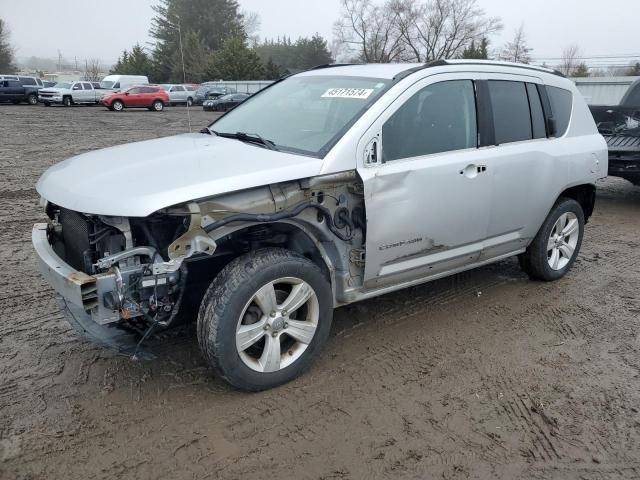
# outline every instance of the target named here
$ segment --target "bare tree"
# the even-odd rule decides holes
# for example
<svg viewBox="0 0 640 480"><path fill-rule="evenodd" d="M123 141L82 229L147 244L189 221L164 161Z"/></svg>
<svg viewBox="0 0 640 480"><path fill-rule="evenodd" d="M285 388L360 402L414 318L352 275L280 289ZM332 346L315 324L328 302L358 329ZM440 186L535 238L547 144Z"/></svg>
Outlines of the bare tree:
<svg viewBox="0 0 640 480"><path fill-rule="evenodd" d="M566 47L563 51L561 57L561 62L559 66L558 65L558 70L566 76L572 76L579 63L580 52L580 48L577 44L573 44Z"/></svg>
<svg viewBox="0 0 640 480"><path fill-rule="evenodd" d="M531 58L530 55L532 48L528 47L526 36L524 29L524 25L521 25L516 31L512 41L506 43L500 55L500 60L526 64L530 63Z"/></svg>
<svg viewBox="0 0 640 480"><path fill-rule="evenodd" d="M102 78L102 68L100 60L93 58L94 59L85 60L85 66L83 76L84 79L88 81L100 81Z"/></svg>
<svg viewBox="0 0 640 480"><path fill-rule="evenodd" d="M393 0L390 4L392 17L397 17L403 41L407 50L406 59L421 62L459 57L466 48L473 42L479 43L488 36L499 31L504 27L498 17L488 17L483 9L479 7L476 0L431 0L421 3L417 0Z"/></svg>
<svg viewBox="0 0 640 480"><path fill-rule="evenodd" d="M343 12L340 20L334 24L334 33L338 44L342 46L343 54L355 56L357 60L369 63L378 63L401 61L404 47L399 30L397 15L389 16L390 9L388 3L381 7L376 5L369 0L341 0Z"/></svg>
<svg viewBox="0 0 640 480"><path fill-rule="evenodd" d="M485 37L502 29L500 18L487 16L484 10L478 7L477 0L387 0L381 7L368 0L342 0L343 16L335 25L335 35L338 44L356 53L361 60L368 62L414 61L420 62L457 57L473 42L480 42Z"/></svg>
<svg viewBox="0 0 640 480"><path fill-rule="evenodd" d="M261 27L261 20L259 14L256 12L246 11L242 12L243 26L245 32L250 46L256 46L260 42L260 38L259 34Z"/></svg>
<svg viewBox="0 0 640 480"><path fill-rule="evenodd" d="M13 72L16 68L14 54L14 50L9 41L10 31L5 21L0 18L0 71L9 73Z"/></svg>

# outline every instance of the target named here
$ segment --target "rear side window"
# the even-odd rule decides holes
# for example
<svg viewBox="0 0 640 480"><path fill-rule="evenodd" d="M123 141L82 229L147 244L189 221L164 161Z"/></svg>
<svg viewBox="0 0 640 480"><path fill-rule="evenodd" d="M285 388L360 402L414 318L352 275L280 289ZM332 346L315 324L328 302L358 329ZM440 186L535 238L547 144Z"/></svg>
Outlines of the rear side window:
<svg viewBox="0 0 640 480"><path fill-rule="evenodd" d="M477 130L475 100L473 82L469 80L459 80L437 83L426 87L415 94L391 116L383 126L383 160L388 161L477 147Z"/></svg>
<svg viewBox="0 0 640 480"><path fill-rule="evenodd" d="M21 84L25 86L30 85L37 85L35 80L34 78L26 77L20 77L19 79Z"/></svg>
<svg viewBox="0 0 640 480"><path fill-rule="evenodd" d="M535 84L527 83L526 86L529 99L531 114L531 118L533 133L533 138L537 139L542 138L546 138L546 132L544 112L538 90Z"/></svg>
<svg viewBox="0 0 640 480"><path fill-rule="evenodd" d="M570 91L556 87L547 86L546 88L551 106L552 114L555 125L555 137L562 137L566 132L569 126L572 110L572 94Z"/></svg>
<svg viewBox="0 0 640 480"><path fill-rule="evenodd" d="M494 119L495 136L496 144L501 144L529 140L533 138L532 133L532 126L527 91L524 83L511 81L489 81L488 85L493 113Z"/></svg>
<svg viewBox="0 0 640 480"><path fill-rule="evenodd" d="M84 83L82 84L85 91L86 90L91 90L93 89L91 84L89 83Z"/></svg>

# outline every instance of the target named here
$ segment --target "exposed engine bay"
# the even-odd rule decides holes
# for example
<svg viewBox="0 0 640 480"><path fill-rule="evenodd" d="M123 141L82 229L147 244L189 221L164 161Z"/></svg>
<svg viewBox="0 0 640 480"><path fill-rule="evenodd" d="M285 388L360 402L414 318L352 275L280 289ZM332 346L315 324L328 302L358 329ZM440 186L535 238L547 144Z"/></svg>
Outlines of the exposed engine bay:
<svg viewBox="0 0 640 480"><path fill-rule="evenodd" d="M82 297L82 305L96 323L103 325L123 321L168 326L174 322L186 293L199 291L232 259L251 250L268 246L280 246L297 251L325 267L327 276L333 277L341 289L359 285L364 265L365 217L362 185L354 171L341 174L256 188L165 209L145 218L130 218L83 214L49 203L45 208L50 221L47 231L48 241L57 255L73 269L95 278L95 285L86 287Z"/></svg>

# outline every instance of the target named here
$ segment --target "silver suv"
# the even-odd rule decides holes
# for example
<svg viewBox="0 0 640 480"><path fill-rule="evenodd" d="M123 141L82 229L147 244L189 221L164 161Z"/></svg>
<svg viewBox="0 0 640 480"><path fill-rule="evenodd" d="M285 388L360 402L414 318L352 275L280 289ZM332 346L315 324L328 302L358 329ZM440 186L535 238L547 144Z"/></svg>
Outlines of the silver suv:
<svg viewBox="0 0 640 480"><path fill-rule="evenodd" d="M334 308L515 256L532 279L548 281L561 278L573 265L583 240L584 226L594 208L596 181L607 173L607 148L581 95L571 82L550 70L513 64L467 61L441 61L425 65L382 64L320 67L282 80L259 92L197 134L187 134L91 152L70 159L48 170L36 185L51 222L33 226L33 240L42 273L61 296L69 320L81 332L132 355L140 344L126 343L127 331L145 333L171 326L194 298L200 302L197 317L199 342L206 359L229 383L246 390L266 389L291 380L307 368L328 337Z"/></svg>

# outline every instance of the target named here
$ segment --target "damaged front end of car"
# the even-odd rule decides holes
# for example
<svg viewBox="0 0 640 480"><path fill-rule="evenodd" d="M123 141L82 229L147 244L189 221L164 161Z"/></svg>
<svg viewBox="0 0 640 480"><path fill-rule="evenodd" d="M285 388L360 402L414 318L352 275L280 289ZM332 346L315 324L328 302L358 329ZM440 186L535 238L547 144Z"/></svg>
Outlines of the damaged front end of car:
<svg viewBox="0 0 640 480"><path fill-rule="evenodd" d="M213 277L233 258L257 248L278 246L294 250L318 263L341 292L361 280L363 264L351 259L363 248L365 230L363 188L354 171L299 181L288 182L225 194L164 209L144 218L129 218L80 213L46 202L47 223L35 224L33 231L33 241L42 274L64 300L69 320L79 332L97 342L131 354L135 341L123 349L113 337L115 328L125 328L138 333L138 339L147 334L149 328L165 328L173 325L187 296L195 304Z"/></svg>

